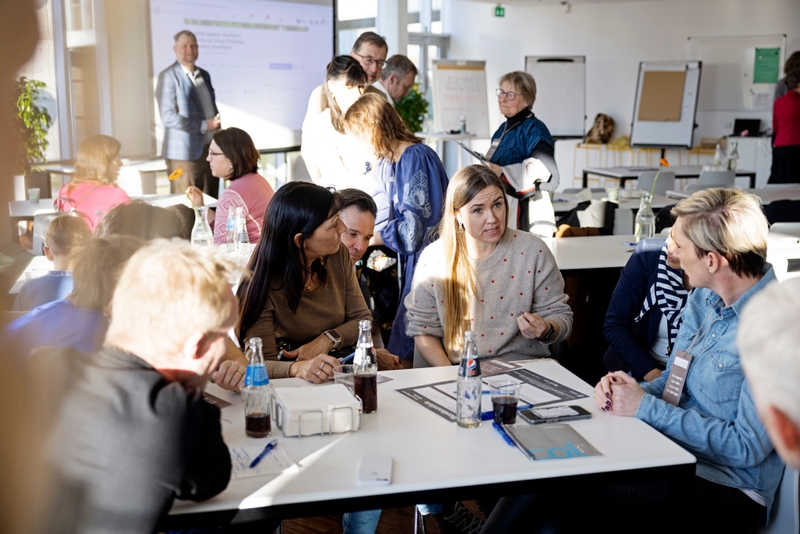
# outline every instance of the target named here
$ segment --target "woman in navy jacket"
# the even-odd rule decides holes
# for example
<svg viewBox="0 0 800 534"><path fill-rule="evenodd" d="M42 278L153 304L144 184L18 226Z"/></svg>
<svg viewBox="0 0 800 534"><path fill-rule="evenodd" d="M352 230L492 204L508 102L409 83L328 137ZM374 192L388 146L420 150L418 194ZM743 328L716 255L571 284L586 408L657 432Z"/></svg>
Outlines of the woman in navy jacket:
<svg viewBox="0 0 800 534"><path fill-rule="evenodd" d="M689 287L677 262L669 252L672 246L671 239L647 239L640 242L623 270L619 281L613 293L606 317L604 335L610 346L604 356L604 362L610 372L618 370L628 372L639 381L651 381L660 376L680 325L680 311L686 303ZM654 356L654 351L661 356L661 361ZM661 320L666 317L663 325Z"/></svg>

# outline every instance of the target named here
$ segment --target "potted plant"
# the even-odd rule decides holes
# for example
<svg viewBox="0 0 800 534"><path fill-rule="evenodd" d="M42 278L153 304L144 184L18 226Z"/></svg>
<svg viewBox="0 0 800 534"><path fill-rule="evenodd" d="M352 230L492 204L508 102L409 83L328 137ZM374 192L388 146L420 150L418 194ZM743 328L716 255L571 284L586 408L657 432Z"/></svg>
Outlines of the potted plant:
<svg viewBox="0 0 800 534"><path fill-rule="evenodd" d="M418 89L418 84L414 84L409 91L407 95L395 103L395 108L411 132L414 133L422 131L422 128L428 108L429 104Z"/></svg>
<svg viewBox="0 0 800 534"><path fill-rule="evenodd" d="M13 127L19 150L18 158L14 163L14 172L25 176L26 187L32 187L32 176L31 169L34 163L44 162L45 152L49 144L47 137L48 130L52 124L52 120L47 110L37 104L40 93L45 87L45 83L37 80L30 80L24 77L17 77L14 81L15 112L13 118Z"/></svg>

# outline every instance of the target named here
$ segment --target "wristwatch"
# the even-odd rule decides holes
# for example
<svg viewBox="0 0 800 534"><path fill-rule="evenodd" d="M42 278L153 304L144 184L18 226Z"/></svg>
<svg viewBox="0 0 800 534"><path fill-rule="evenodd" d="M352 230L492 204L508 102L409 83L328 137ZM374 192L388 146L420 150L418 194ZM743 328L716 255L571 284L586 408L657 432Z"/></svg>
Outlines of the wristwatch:
<svg viewBox="0 0 800 534"><path fill-rule="evenodd" d="M554 337L555 333L555 329L552 323L547 323L551 326L550 327L548 331L544 337L537 338L541 341L547 343L548 342Z"/></svg>
<svg viewBox="0 0 800 534"><path fill-rule="evenodd" d="M340 346L342 342L341 336L335 329L330 329L322 333L326 336L334 343L332 350L337 350Z"/></svg>

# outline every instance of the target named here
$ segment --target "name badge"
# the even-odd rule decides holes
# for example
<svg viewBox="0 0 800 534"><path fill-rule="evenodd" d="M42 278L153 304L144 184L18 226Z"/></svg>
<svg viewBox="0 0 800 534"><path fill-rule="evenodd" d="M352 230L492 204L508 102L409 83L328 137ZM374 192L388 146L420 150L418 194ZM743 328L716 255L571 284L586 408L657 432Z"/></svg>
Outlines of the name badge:
<svg viewBox="0 0 800 534"><path fill-rule="evenodd" d="M667 382L662 395L662 399L675 406L678 406L690 363L692 359L692 355L679 349L675 354L675 358L671 367Z"/></svg>
<svg viewBox="0 0 800 534"><path fill-rule="evenodd" d="M498 139L493 140L490 148L484 157L485 161L490 161L493 155L497 149L500 143L502 138L498 138Z"/></svg>

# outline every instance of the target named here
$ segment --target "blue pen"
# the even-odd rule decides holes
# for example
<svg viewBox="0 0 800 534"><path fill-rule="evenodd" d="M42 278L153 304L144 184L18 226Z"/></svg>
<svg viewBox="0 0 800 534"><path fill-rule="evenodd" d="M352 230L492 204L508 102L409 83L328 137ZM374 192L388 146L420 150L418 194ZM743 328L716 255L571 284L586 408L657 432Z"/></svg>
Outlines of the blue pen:
<svg viewBox="0 0 800 534"><path fill-rule="evenodd" d="M354 358L355 354L355 352L354 352L349 355L341 358L340 357L339 362L343 364L346 363Z"/></svg>
<svg viewBox="0 0 800 534"><path fill-rule="evenodd" d="M262 452L250 463L249 468L255 468L267 454L277 446L278 440L274 439L267 444Z"/></svg>
<svg viewBox="0 0 800 534"><path fill-rule="evenodd" d="M503 438L510 446L515 447L516 445L514 442L508 435L502 427L502 426L495 422L493 422L492 425L495 429Z"/></svg>
<svg viewBox="0 0 800 534"><path fill-rule="evenodd" d="M633 242L623 242L622 244L625 246L637 246L637 243Z"/></svg>
<svg viewBox="0 0 800 534"><path fill-rule="evenodd" d="M494 415L494 411L489 411L487 412L482 412L481 419L483 421L493 420ZM522 410L526 410L532 408L534 404L526 404L517 407L517 413Z"/></svg>

